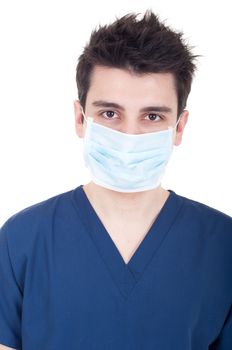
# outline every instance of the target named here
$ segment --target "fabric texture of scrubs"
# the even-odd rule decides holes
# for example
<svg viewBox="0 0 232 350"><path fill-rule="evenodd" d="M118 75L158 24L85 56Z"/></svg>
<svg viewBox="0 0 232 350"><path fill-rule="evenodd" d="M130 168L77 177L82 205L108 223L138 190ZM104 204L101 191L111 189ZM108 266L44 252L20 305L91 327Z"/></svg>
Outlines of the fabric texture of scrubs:
<svg viewBox="0 0 232 350"><path fill-rule="evenodd" d="M81 184L76 189L63 193L27 208L9 218L2 227L0 233L0 343L13 348L27 350L173 350L232 350L232 217L203 204L181 196L170 190L170 194L158 216L129 262L125 263L117 248L88 199Z"/></svg>

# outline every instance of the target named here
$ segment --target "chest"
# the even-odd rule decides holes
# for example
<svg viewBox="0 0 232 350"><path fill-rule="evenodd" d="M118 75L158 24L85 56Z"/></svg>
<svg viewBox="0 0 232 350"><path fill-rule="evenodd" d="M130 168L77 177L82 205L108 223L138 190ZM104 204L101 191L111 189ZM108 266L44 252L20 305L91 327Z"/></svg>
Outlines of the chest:
<svg viewBox="0 0 232 350"><path fill-rule="evenodd" d="M223 282L226 278L213 271L213 260L205 263L205 253L199 246L196 232L191 236L186 234L183 227L177 232L163 226L150 231L150 239L143 241L143 245L128 266L123 266L109 243L109 236L105 237L103 229L94 231L99 225L95 220L91 229L86 230L84 224L69 230L61 230L60 225L56 225L56 231L53 237L54 241L49 245L49 235L42 240L37 240L31 259L28 259L25 288L25 293L22 330L27 343L24 348L30 350L35 343L37 348L50 349L66 348L70 349L91 349L94 343L98 349L125 349L123 342L131 344L130 349L207 349L209 344L215 339L224 322L227 309L225 289ZM125 259L132 253L132 245L136 246L134 237L128 251L123 244L123 234L127 233L127 240L136 233L138 241L141 232L146 235L143 224L123 223L124 225L115 224L108 227L109 233L118 244ZM165 240L164 232L170 233ZM97 238L93 245L92 237ZM48 344L45 348L41 344Z"/></svg>
<svg viewBox="0 0 232 350"><path fill-rule="evenodd" d="M131 258L142 242L155 220L156 219L152 218L145 220L140 219L136 218L125 220L111 220L104 215L99 214L100 219L112 241L117 248L125 263L128 263Z"/></svg>

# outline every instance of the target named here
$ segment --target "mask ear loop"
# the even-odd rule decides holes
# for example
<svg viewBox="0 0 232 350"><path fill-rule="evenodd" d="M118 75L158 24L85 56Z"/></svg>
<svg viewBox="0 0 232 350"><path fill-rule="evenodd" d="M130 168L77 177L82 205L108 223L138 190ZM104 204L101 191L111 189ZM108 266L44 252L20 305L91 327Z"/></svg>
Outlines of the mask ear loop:
<svg viewBox="0 0 232 350"><path fill-rule="evenodd" d="M168 127L169 130L175 130L177 127L181 119L182 115L182 113L181 113L177 120L177 121L173 127L171 126Z"/></svg>
<svg viewBox="0 0 232 350"><path fill-rule="evenodd" d="M174 129L176 129L182 117L183 111L179 116L177 121L174 127Z"/></svg>
<svg viewBox="0 0 232 350"><path fill-rule="evenodd" d="M86 117L86 115L85 114L82 106L80 106L82 114L83 115L86 122L87 123L89 122L87 121L93 122L94 119L91 117Z"/></svg>

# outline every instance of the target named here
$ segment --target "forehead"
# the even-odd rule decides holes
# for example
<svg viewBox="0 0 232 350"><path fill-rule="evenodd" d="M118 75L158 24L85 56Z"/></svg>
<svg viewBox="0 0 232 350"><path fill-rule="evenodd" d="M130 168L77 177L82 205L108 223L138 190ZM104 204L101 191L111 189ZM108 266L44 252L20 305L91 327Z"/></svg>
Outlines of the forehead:
<svg viewBox="0 0 232 350"><path fill-rule="evenodd" d="M91 103L94 99L105 99L127 105L131 103L140 105L148 103L169 104L174 110L177 109L177 97L175 85L175 79L173 73L156 73L136 74L127 70L102 66L95 66L91 74L90 87L87 94L87 103Z"/></svg>

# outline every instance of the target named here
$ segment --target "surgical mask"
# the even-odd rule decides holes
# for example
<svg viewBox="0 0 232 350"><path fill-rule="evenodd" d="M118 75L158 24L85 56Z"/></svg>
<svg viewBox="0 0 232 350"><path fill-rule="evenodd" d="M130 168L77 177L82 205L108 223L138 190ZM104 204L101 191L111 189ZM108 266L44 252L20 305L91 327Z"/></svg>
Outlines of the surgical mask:
<svg viewBox="0 0 232 350"><path fill-rule="evenodd" d="M83 149L85 165L90 171L93 182L108 189L120 192L139 192L154 189L158 187L164 174L166 165L172 153L174 131L180 119L179 118L175 126L162 131L151 132L142 134L127 134L110 128L97 123L90 116L87 119L81 106L83 115L87 123L84 139L84 145Z"/></svg>

